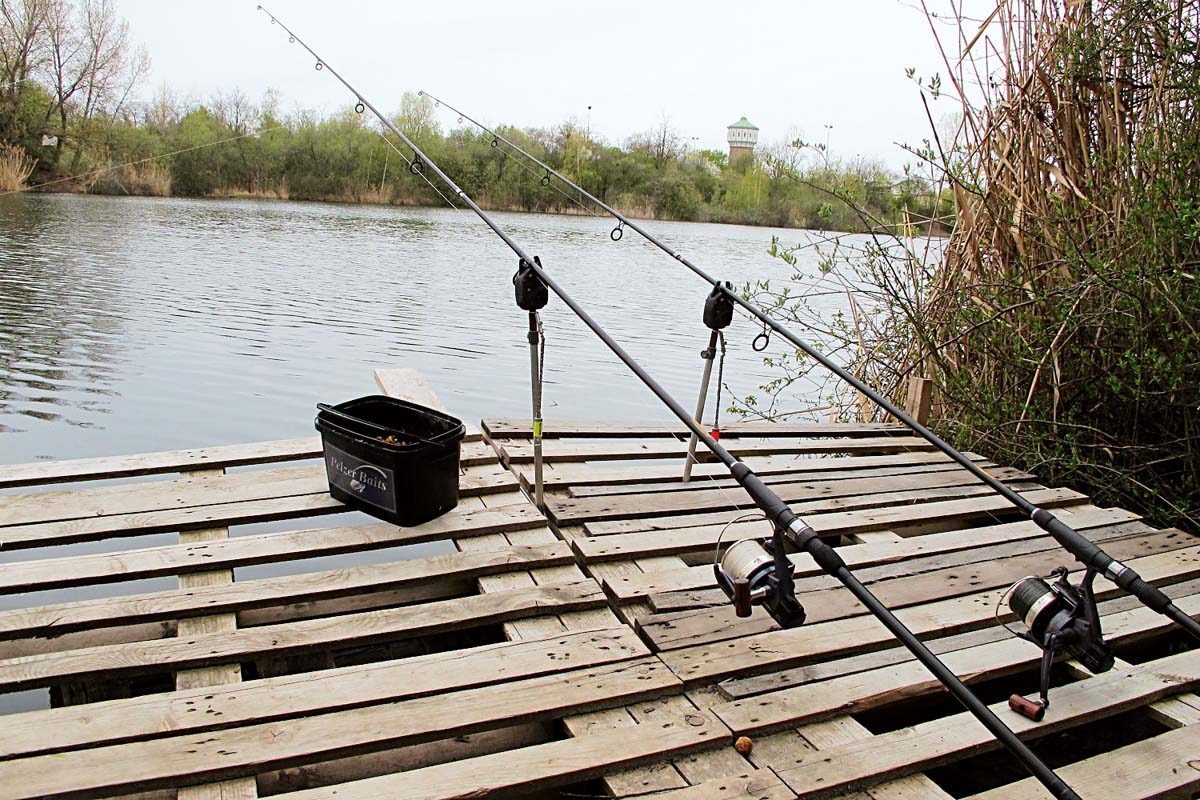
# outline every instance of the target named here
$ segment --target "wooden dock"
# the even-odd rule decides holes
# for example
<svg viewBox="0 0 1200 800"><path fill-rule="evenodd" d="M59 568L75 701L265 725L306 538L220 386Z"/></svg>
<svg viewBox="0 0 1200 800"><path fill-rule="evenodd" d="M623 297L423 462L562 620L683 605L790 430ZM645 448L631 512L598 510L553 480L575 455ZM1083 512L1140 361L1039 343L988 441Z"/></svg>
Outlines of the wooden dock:
<svg viewBox="0 0 1200 800"><path fill-rule="evenodd" d="M720 464L703 463L682 483L686 436L677 425L546 422L546 515L521 492L533 472L528 420L484 420L463 445L461 504L438 520L410 528L334 516L347 510L329 497L317 438L0 468L0 594L0 692L48 698L53 707L0 716L0 799L114 797L193 800L538 797L652 796L683 800L834 797L880 800L964 797L1019 800L1046 796L874 619L806 556L794 556L808 624L784 632L761 611L738 620L715 585L710 562L720 529L752 509ZM1096 677L1069 661L1059 666L1047 720L1037 725L1006 710L1011 691L1035 695L1039 651L995 624L996 600L1013 580L1071 562L1055 543L942 455L898 426L741 423L723 430L723 441L833 544L876 593L1088 800L1193 797L1200 784L1200 653L1164 620L1098 579L1105 632L1121 659L1113 671ZM1076 491L1042 486L1033 475L990 463L989 471L1070 522L1200 617L1200 542L1179 531L1154 529L1126 511L1097 508ZM437 402L412 374L381 374L379 383L391 394ZM731 524L725 541L769 533L760 520ZM750 753L734 749L738 736L752 740Z"/></svg>

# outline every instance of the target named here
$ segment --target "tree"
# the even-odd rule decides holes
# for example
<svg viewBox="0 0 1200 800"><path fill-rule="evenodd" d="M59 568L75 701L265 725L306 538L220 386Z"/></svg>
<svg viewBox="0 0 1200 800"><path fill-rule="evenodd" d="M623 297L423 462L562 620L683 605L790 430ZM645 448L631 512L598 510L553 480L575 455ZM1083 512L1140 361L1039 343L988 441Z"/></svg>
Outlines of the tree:
<svg viewBox="0 0 1200 800"><path fill-rule="evenodd" d="M248 132L250 126L257 122L260 114L259 110L242 90L235 88L228 91L218 91L212 98L209 104L210 112L236 135L242 135Z"/></svg>
<svg viewBox="0 0 1200 800"><path fill-rule="evenodd" d="M395 125L424 150L424 145L441 136L440 127L437 122L433 101L427 95L419 95L407 90L402 96L400 110L393 121Z"/></svg>
<svg viewBox="0 0 1200 800"><path fill-rule="evenodd" d="M178 149L185 150L174 157L172 168L172 182L174 193L185 196L204 196L224 186L222 171L223 146L211 146L227 137L227 130L206 108L202 107L186 115L180 124L175 143Z"/></svg>
<svg viewBox="0 0 1200 800"><path fill-rule="evenodd" d="M48 0L45 25L47 48L45 70L55 102L47 111L46 124L56 111L59 119L59 155L69 135L68 122L73 113L84 126L97 112L104 111L114 117L121 112L132 91L149 71L149 58L144 48L134 49L130 42L128 23L117 16L113 0ZM76 137L72 171L77 170L84 150L82 137Z"/></svg>
<svg viewBox="0 0 1200 800"><path fill-rule="evenodd" d="M688 150L688 140L676 129L671 127L669 117L664 116L658 126L634 135L627 141L627 147L632 150L637 150L648 154L652 159L656 170L661 170L670 161L678 160L684 157Z"/></svg>
<svg viewBox="0 0 1200 800"><path fill-rule="evenodd" d="M0 142L15 143L36 132L28 130L20 111L23 97L31 87L32 80L46 58L45 33L49 0L0 0Z"/></svg>

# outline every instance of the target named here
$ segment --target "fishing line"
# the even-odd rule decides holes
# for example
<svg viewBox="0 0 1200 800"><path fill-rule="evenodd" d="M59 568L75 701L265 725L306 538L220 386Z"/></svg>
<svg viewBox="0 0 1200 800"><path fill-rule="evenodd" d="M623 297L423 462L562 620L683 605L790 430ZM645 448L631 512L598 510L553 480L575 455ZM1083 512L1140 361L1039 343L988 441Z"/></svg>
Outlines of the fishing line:
<svg viewBox="0 0 1200 800"><path fill-rule="evenodd" d="M97 176L107 172L178 155L247 138L259 136L283 129L287 126L277 126L261 131L244 134L213 142L189 147L154 156L104 168L76 176L70 176L1 193L0 197L30 191L57 184Z"/></svg>
<svg viewBox="0 0 1200 800"><path fill-rule="evenodd" d="M946 442L878 392L760 309L746 300L633 221L500 134L492 131L494 138L504 142L542 168L579 192L619 221L621 227L627 226L724 294L770 329L854 388L1024 513L1081 563L1098 571L1153 610L1171 619L1200 640L1200 624L1182 611L1158 588L1146 582L1132 569L1113 558L1050 512L1037 506L978 466L963 453ZM453 106L426 92L426 95L467 119L471 118Z"/></svg>
<svg viewBox="0 0 1200 800"><path fill-rule="evenodd" d="M537 158L503 136L467 114L428 92L422 90L418 92L419 96L426 96L433 100L436 105L442 105L477 127L485 133L493 137L493 146L503 143L510 151L515 152L543 168L546 173L539 179L557 178L569 186L619 220L618 225L611 231L610 238L615 242L623 239L623 228L629 222L626 218ZM738 307L735 311L748 320L753 319ZM646 234L637 227L630 225L646 238ZM572 198L575 203L584 209L582 204ZM591 215L600 218L597 214L588 210ZM679 258L673 251L669 251L674 257ZM544 181L543 185L554 185Z"/></svg>
<svg viewBox="0 0 1200 800"><path fill-rule="evenodd" d="M540 185L551 189L578 207L586 213L598 219L602 217L582 203L576 198L565 192L551 181L548 174L540 175L521 160L517 159L513 162L535 179Z"/></svg>
<svg viewBox="0 0 1200 800"><path fill-rule="evenodd" d="M807 552L822 569L839 580L975 717L1002 744L1056 797L1065 800L1081 799L1031 750L851 572L837 552L821 539L820 535L792 511L757 475L706 432L680 404L598 323L557 283L536 258L532 257L434 162L304 42L260 5L266 14L334 76L391 131L473 211L519 258L519 267L513 283L517 286L517 304L522 307L522 288L530 294L552 291L723 464L774 526L776 561L786 561L783 551L784 535L800 551ZM528 303L531 314L546 303L544 293L537 303ZM800 608L793 591L789 594L791 607ZM542 287L529 286L534 277ZM790 568L784 577L790 586Z"/></svg>
<svg viewBox="0 0 1200 800"><path fill-rule="evenodd" d="M451 201L424 175L423 171L415 171L412 169L413 161L404 155L404 153L393 143L388 139L385 131L375 131L391 149L404 160L409 167L410 173L419 175L450 207L457 211L465 211Z"/></svg>
<svg viewBox="0 0 1200 800"><path fill-rule="evenodd" d="M534 170L518 159L513 161L535 179L544 187L550 188L591 216L598 218L603 218L584 204L578 199L567 193L553 183L550 172L539 174ZM460 124L465 118L485 133L493 135L493 147L498 149L499 138L483 125L464 115L459 115ZM417 96L427 96L435 102L435 107L440 106L441 102L421 90ZM515 152L511 146L504 140L509 152Z"/></svg>

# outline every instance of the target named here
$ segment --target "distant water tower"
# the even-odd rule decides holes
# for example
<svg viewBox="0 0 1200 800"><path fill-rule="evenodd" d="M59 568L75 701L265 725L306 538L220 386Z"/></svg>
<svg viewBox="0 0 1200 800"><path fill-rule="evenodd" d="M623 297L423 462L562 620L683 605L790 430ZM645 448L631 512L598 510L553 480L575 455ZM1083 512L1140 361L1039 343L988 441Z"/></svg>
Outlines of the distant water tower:
<svg viewBox="0 0 1200 800"><path fill-rule="evenodd" d="M759 128L751 123L743 116L736 122L727 127L727 139L729 147L729 163L731 164L744 157L752 155L758 140Z"/></svg>

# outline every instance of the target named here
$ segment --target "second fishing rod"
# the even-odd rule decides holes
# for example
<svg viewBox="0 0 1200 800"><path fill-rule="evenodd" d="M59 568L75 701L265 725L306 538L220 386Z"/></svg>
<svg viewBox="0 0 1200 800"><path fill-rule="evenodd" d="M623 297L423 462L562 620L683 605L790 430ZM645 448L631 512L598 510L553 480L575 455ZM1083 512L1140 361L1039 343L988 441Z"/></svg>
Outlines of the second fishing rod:
<svg viewBox="0 0 1200 800"><path fill-rule="evenodd" d="M432 160L312 49L265 8L258 6L268 17L316 59L318 68L324 68L355 95L358 104L371 110L381 123L412 150L415 164L426 166L488 225L518 257L519 265L515 279L518 303L532 314L547 302L547 290L552 291L705 445L727 468L774 527L777 541L782 542L784 535L798 549L811 555L816 563L841 582L984 726L1035 777L1058 799L1079 800L1079 796L1035 754L885 606L853 575L839 555L748 468L700 427L688 412L589 315L543 268L539 260L529 255Z"/></svg>
<svg viewBox="0 0 1200 800"><path fill-rule="evenodd" d="M942 439L885 397L766 313L734 292L729 285L713 277L690 260L660 240L636 222L601 200L506 137L432 94L422 91L422 95L445 107L493 137L493 144L503 143L570 187L618 220L619 226L611 233L614 241L619 240L624 227L628 227L721 292L787 341L867 397L874 403L961 466L1025 514L1087 568L1105 576L1148 607L1170 619L1196 638L1200 640L1200 624L1180 609L1157 587L1145 581L1132 569L1113 558L1046 509L1039 508L1023 496L987 472L963 453Z"/></svg>

